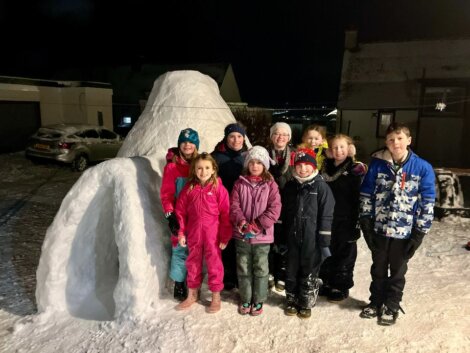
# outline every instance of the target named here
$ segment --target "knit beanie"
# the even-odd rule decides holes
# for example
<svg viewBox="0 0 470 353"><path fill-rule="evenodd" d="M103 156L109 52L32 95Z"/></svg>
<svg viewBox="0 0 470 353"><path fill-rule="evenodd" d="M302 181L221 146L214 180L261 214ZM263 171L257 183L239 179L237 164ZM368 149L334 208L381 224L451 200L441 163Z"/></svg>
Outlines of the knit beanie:
<svg viewBox="0 0 470 353"><path fill-rule="evenodd" d="M279 129L283 129L286 130L289 135L289 140L290 140L292 136L292 132L291 128L287 123L281 122L276 122L270 129L270 139L275 132Z"/></svg>
<svg viewBox="0 0 470 353"><path fill-rule="evenodd" d="M296 151L294 161L294 165L301 164L299 163L304 163L312 165L315 170L317 167L316 156L314 151L310 149L306 148L301 148Z"/></svg>
<svg viewBox="0 0 470 353"><path fill-rule="evenodd" d="M270 167L270 163L272 163L272 159L270 157L268 152L264 147L258 146L254 146L248 150L245 154L244 164L244 168L248 168L248 165L251 160L255 159L260 161L264 166L266 171L268 171Z"/></svg>
<svg viewBox="0 0 470 353"><path fill-rule="evenodd" d="M227 137L230 133L237 132L244 136L245 138L246 134L246 130L240 125L236 123L232 123L232 124L227 125L224 130L224 137L227 138Z"/></svg>
<svg viewBox="0 0 470 353"><path fill-rule="evenodd" d="M194 130L190 128L186 128L180 132L180 134L178 138L178 147L179 147L181 143L188 142L193 143L196 147L196 149L199 149L199 137L197 131Z"/></svg>

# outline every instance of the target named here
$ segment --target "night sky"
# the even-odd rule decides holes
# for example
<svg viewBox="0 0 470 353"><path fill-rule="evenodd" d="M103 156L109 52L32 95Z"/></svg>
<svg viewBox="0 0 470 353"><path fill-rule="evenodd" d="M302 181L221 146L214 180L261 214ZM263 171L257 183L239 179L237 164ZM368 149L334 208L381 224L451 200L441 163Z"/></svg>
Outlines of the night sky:
<svg viewBox="0 0 470 353"><path fill-rule="evenodd" d="M19 1L6 1L0 0L0 28L2 35L0 62L0 74L48 79L60 68L124 64L174 64L228 62L232 63L243 100L251 105L263 105L272 107L325 105L334 106L337 100L343 53L344 29L359 29L359 39L365 41L437 38L450 37L470 37L470 2L465 0L400 0L390 1L378 0L262 1L251 1L246 6L239 1L214 0L210 1L168 1L161 3L154 1L129 1L101 2L86 0L48 0L30 4Z"/></svg>

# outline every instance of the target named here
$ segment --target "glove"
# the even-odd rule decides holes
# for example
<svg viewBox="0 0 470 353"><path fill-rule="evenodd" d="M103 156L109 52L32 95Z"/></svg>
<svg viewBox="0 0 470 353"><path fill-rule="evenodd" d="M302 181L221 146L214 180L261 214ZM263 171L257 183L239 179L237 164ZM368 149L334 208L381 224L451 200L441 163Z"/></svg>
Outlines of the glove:
<svg viewBox="0 0 470 353"><path fill-rule="evenodd" d="M425 235L425 233L417 229L413 228L411 233L411 237L410 238L405 246L405 252L404 257L407 261L408 260L412 258L416 250L418 249L422 242Z"/></svg>
<svg viewBox="0 0 470 353"><path fill-rule="evenodd" d="M319 246L322 248L329 247L331 242L331 235L329 234L319 234L318 241Z"/></svg>
<svg viewBox="0 0 470 353"><path fill-rule="evenodd" d="M167 215L166 218L167 219L170 231L173 234L177 234L177 233L179 229L179 224L177 219L175 213L172 212Z"/></svg>
<svg viewBox="0 0 470 353"><path fill-rule="evenodd" d="M325 259L331 256L332 255L330 250L329 247L320 247L323 258L325 258Z"/></svg>
<svg viewBox="0 0 470 353"><path fill-rule="evenodd" d="M242 227L242 234L244 235L244 239L247 240L252 238L261 231L259 230L258 226L253 222L251 223L245 223Z"/></svg>
<svg viewBox="0 0 470 353"><path fill-rule="evenodd" d="M374 237L376 237L377 236L374 230L374 222L372 218L366 217L362 217L359 221L361 229L363 233L364 238L368 247L371 251L374 251L375 249L373 241Z"/></svg>

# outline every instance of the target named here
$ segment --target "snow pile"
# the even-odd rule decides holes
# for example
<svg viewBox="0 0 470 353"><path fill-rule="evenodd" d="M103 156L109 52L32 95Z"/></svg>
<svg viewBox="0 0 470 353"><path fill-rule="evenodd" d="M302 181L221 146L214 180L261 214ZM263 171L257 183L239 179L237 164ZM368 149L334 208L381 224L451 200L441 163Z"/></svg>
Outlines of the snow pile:
<svg viewBox="0 0 470 353"><path fill-rule="evenodd" d="M39 312L64 312L76 317L97 320L137 317L151 309L159 309L159 300L167 277L169 248L169 236L160 203L159 190L167 149L175 145L180 131L188 126L200 132L200 151L210 151L223 136L224 127L235 120L228 107L221 97L216 83L211 78L196 71L176 71L164 74L156 80L147 107L126 139L119 153L119 158L102 163L86 171L68 193L46 235L38 268L36 296Z"/></svg>

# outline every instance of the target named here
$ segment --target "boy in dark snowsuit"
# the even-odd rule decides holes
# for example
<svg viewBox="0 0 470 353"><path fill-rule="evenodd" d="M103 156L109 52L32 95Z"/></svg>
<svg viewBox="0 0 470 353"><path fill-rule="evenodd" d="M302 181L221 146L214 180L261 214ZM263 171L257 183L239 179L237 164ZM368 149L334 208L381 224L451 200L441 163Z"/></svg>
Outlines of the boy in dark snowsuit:
<svg viewBox="0 0 470 353"><path fill-rule="evenodd" d="M435 198L435 175L433 169L429 163L420 158L409 149L411 142L410 132L407 126L394 122L388 128L386 134L386 148L374 153L367 173L362 184L360 198L360 222L364 237L372 253L373 263L371 269L372 281L370 287L370 303L361 311L361 318L373 318L378 317L378 323L382 325L393 325L397 319L404 288L408 262L422 242L423 238L429 231L432 223Z"/></svg>
<svg viewBox="0 0 470 353"><path fill-rule="evenodd" d="M295 154L293 179L287 183L283 191L283 226L287 241L288 250L287 255L286 294L286 303L285 314L289 316L297 315L301 318L307 318L311 316L311 308L315 305L321 281L318 277L319 269L325 257L329 255L329 249L331 234L331 228L334 206L334 198L330 189L324 180L318 173L314 151L307 149L299 149Z"/></svg>

